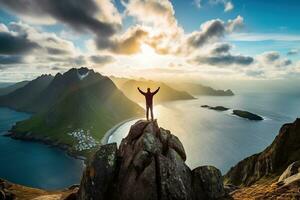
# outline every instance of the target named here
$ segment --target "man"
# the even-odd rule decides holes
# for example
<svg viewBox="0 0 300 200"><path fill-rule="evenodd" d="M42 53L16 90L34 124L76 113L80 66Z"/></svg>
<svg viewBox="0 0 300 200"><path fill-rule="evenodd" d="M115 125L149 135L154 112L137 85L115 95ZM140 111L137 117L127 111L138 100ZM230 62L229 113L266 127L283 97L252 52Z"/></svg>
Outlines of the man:
<svg viewBox="0 0 300 200"><path fill-rule="evenodd" d="M139 92L145 96L146 102L146 116L147 120L149 120L149 116L148 118L149 113L149 109L150 109L151 115L151 119L153 122L153 96L159 91L160 87L152 93L150 90L150 88L147 88L147 92L144 92L138 87Z"/></svg>

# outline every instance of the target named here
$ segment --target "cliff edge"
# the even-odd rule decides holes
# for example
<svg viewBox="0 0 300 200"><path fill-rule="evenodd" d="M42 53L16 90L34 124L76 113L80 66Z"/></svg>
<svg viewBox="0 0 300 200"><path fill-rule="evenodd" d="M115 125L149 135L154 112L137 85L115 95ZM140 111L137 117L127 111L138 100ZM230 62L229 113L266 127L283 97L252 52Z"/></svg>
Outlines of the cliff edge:
<svg viewBox="0 0 300 200"><path fill-rule="evenodd" d="M190 200L226 199L226 195L223 184L221 173L217 168L210 166L202 166L192 170L185 164L186 154L183 146L179 139L168 131L158 126L156 121L152 122L140 120L132 126L127 137L122 140L119 149L115 143L102 146L100 148L89 162L83 175L77 198L79 200L95 199L130 200L157 200L170 199L179 200L183 199Z"/></svg>

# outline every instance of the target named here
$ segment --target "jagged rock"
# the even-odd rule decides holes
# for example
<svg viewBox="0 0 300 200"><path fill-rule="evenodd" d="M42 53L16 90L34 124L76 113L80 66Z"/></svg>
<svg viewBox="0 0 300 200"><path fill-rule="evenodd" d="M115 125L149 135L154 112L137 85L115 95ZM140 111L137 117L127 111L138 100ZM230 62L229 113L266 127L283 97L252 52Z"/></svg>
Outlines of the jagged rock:
<svg viewBox="0 0 300 200"><path fill-rule="evenodd" d="M230 184L226 184L225 186L224 184L224 189L226 194L229 194L240 188L240 187Z"/></svg>
<svg viewBox="0 0 300 200"><path fill-rule="evenodd" d="M297 180L300 180L300 161L296 161L289 165L288 168L282 173L283 174L279 177L278 182L280 186L280 183L283 183L284 185L288 185L288 184Z"/></svg>
<svg viewBox="0 0 300 200"><path fill-rule="evenodd" d="M206 199L217 199L222 197L226 194L224 189L222 176L220 170L212 166L202 166L193 170L193 187L195 192L196 190L196 198L197 200Z"/></svg>
<svg viewBox="0 0 300 200"><path fill-rule="evenodd" d="M283 125L275 139L270 146L269 146L263 151L261 153L255 154L239 162L236 166L232 167L229 171L225 176L225 182L229 184L249 186L253 184L262 178L266 178L271 177L278 176L278 174L282 174L285 169L293 162L300 160L300 155L299 151L300 147L300 120L298 117L295 122Z"/></svg>
<svg viewBox="0 0 300 200"><path fill-rule="evenodd" d="M5 200L6 198L4 191L0 190L0 200Z"/></svg>
<svg viewBox="0 0 300 200"><path fill-rule="evenodd" d="M109 193L113 187L113 182L116 170L117 164L117 143L114 143L102 146L96 153L84 172L81 182L80 188L78 194L78 200L97 199L105 199L111 194Z"/></svg>
<svg viewBox="0 0 300 200"><path fill-rule="evenodd" d="M102 146L85 170L78 195L78 200L88 200L90 199L97 200L107 199L116 200L208 200L218 198L222 198L225 194L220 171L212 167L205 167L199 168L193 171L185 164L186 156L184 148L180 140L169 131L159 127L156 121L152 122L141 120L132 126L127 137L123 139L118 150L115 144ZM112 155L114 161L109 161ZM107 167L108 163L113 163Z"/></svg>

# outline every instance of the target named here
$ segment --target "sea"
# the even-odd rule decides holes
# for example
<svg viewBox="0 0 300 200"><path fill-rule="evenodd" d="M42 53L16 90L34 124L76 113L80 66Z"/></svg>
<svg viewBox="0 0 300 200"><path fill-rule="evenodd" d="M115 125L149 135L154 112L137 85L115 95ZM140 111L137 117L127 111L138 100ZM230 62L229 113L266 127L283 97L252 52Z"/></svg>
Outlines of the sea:
<svg viewBox="0 0 300 200"><path fill-rule="evenodd" d="M35 142L17 140L4 136L11 127L18 121L26 119L30 117L30 114L19 112L6 108L0 108L0 177L9 181L20 184L33 187L50 190L53 190L65 188L75 184L79 184L84 165L83 161L69 156L63 151L57 148L51 147L47 145Z"/></svg>
<svg viewBox="0 0 300 200"><path fill-rule="evenodd" d="M213 165L220 169L224 175L235 164L246 157L264 150L274 139L278 133L281 126L286 123L290 123L300 116L300 94L274 93L252 93L248 92L229 97L197 96L197 99L170 102L157 105L154 108L155 117L157 119L159 126L169 130L180 139L184 146L187 156L187 165L192 169L204 165ZM52 190L65 188L71 185L79 183L84 166L83 161L69 156L64 152L58 149L40 143L16 140L3 136L16 122L30 117L30 115L25 113L19 112L6 108L0 108L0 177L16 183L34 187ZM248 111L259 115L263 117L264 121L252 121L232 115L232 110L221 112L200 107L202 105L219 106L223 106L233 109L239 109ZM115 130L109 141L120 143L121 139L127 135L131 125L138 120L133 120L125 123Z"/></svg>
<svg viewBox="0 0 300 200"><path fill-rule="evenodd" d="M234 96L226 97L202 96L197 96L198 99L170 102L155 106L154 111L159 126L169 130L181 140L185 149L187 156L187 164L191 169L205 165L212 165L217 167L224 174L233 166L243 159L251 155L262 151L271 144L283 124L293 122L296 118L300 116L300 94L274 93L242 93ZM119 127L110 138L108 142L115 142L120 143L121 139L127 135L131 125L138 120L132 120ZM263 117L264 121L253 121L232 115L232 109L236 109L245 110L259 115ZM230 108L230 110L222 112L200 107L201 105L220 106L224 106Z"/></svg>

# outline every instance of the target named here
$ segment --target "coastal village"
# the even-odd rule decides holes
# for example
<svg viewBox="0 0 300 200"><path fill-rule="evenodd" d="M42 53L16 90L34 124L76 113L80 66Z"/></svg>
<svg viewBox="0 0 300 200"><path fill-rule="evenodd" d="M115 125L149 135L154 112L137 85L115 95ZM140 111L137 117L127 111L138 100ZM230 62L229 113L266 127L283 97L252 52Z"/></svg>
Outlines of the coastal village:
<svg viewBox="0 0 300 200"><path fill-rule="evenodd" d="M90 131L91 130L86 130L80 129L78 130L74 130L73 132L69 133L68 134L76 139L78 143L75 145L75 149L78 151L81 151L88 150L97 146L98 144L99 146L99 142L98 142L91 136Z"/></svg>

